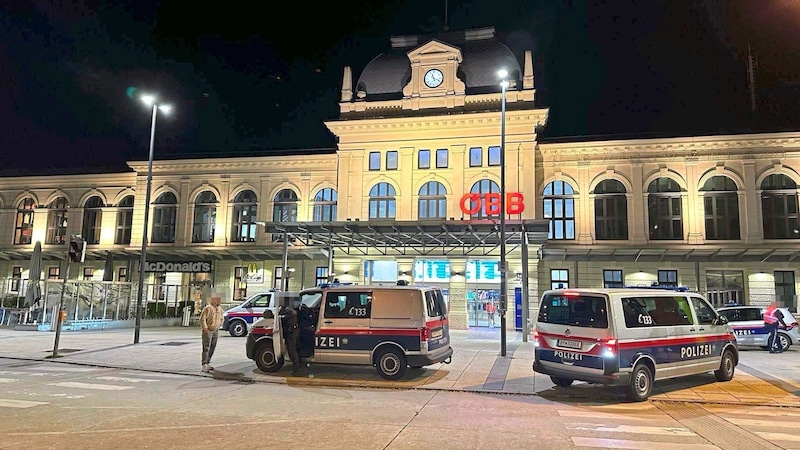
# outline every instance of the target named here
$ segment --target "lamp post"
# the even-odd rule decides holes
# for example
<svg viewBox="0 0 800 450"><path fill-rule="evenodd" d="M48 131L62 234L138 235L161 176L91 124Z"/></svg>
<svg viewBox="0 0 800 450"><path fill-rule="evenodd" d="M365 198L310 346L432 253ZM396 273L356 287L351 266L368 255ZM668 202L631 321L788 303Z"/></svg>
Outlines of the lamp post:
<svg viewBox="0 0 800 450"><path fill-rule="evenodd" d="M146 104L152 107L152 113L148 167L146 185L144 219L139 272L134 339L134 344L139 343L142 311L144 284L144 279L146 272L146 255L148 238L149 218L149 208L151 196L152 173L152 169L154 153L154 143L157 113L159 109L166 114L170 112L171 106L163 104L159 104L154 96L150 95L142 95L141 100Z"/></svg>
<svg viewBox="0 0 800 450"><path fill-rule="evenodd" d="M503 69L498 71L498 76L501 80L500 85L502 90L501 107L501 134L500 157L500 264L500 312L501 356L506 356L506 321L507 299L507 272L506 249L506 219L505 221L506 209L505 174L505 123L506 91L509 85L507 78L508 74L507 70Z"/></svg>

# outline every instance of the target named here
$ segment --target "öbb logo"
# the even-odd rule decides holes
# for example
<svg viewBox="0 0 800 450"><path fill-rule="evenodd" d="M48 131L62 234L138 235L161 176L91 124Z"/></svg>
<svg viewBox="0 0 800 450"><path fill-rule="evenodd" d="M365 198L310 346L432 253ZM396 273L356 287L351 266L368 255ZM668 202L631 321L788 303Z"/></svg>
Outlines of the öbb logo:
<svg viewBox="0 0 800 450"><path fill-rule="evenodd" d="M473 215L479 213L485 204L485 215L489 216L494 215L499 215L501 211L501 193L495 193L479 194L477 193L470 193L463 195L459 203L461 211L465 214ZM516 192L506 193L506 214L521 214L524 210L524 197L522 193Z"/></svg>

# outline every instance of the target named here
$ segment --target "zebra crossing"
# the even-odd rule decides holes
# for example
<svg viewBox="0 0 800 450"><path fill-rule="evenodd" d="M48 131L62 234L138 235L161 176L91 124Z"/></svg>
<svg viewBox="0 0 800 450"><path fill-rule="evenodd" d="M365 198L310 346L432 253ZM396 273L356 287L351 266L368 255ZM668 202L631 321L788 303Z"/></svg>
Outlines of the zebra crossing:
<svg viewBox="0 0 800 450"><path fill-rule="evenodd" d="M61 364L37 363L33 364L0 366L0 411L7 409L25 409L48 405L57 400L66 399L79 399L99 393L117 391L129 391L173 378L182 378L178 375L137 372L128 370L122 371L111 369L71 366Z"/></svg>
<svg viewBox="0 0 800 450"><path fill-rule="evenodd" d="M743 443L748 442L749 449L767 448L800 449L800 409L793 409L749 406L703 405L702 409L708 416L726 423L725 429L715 429L707 422L707 429L699 429L704 419L680 421L674 418L651 403L637 404L607 405L558 410L558 414L573 446L577 448L644 449L666 447L675 450L713 450L729 448L723 442L730 442L730 428L741 434Z"/></svg>

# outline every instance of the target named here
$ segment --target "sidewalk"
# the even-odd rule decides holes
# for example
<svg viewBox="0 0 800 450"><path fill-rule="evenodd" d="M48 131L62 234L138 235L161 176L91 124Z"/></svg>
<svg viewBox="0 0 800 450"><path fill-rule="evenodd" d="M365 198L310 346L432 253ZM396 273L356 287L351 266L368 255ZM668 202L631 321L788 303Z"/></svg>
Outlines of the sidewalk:
<svg viewBox="0 0 800 450"><path fill-rule="evenodd" d="M261 373L245 355L245 339L232 337L222 331L212 362L216 370L209 374L200 372L201 343L199 330L195 327L141 328L140 344L133 345L133 329L72 332L62 332L58 359L48 359L53 349L54 333L0 329L0 358L52 361L56 362L220 378L244 382L262 382L318 386L426 389L511 394L534 394L553 399L581 401L612 402L624 401L620 389L577 383L569 388L556 388L547 376L532 372L533 342L522 342L520 332L509 332L506 358L499 356L500 333L498 329L476 329L465 331L450 331L454 353L451 364L439 364L420 369L410 369L401 381L387 381L380 378L373 367L311 364L308 378L291 377L291 364L286 364L280 371L270 374ZM798 367L800 351L793 350L781 357L781 364L774 364L776 354L743 351L735 379L727 383L715 383L712 373L656 383L653 400L792 406L800 408L800 384L776 374L790 367Z"/></svg>

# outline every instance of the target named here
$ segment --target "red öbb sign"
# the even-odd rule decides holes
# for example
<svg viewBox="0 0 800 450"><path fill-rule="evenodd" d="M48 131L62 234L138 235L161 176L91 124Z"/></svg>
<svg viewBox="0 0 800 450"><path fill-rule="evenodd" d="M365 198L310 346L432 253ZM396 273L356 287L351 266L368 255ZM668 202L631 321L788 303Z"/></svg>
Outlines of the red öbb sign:
<svg viewBox="0 0 800 450"><path fill-rule="evenodd" d="M459 204L461 211L465 214L473 215L479 213L485 204L485 215L499 215L501 206L501 194L497 193L477 194L479 193L469 193L462 196ZM516 192L506 193L506 214L521 214L524 210L524 197L522 193Z"/></svg>

